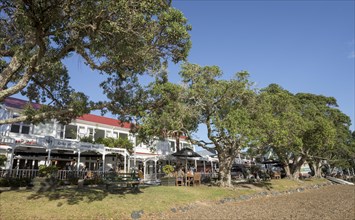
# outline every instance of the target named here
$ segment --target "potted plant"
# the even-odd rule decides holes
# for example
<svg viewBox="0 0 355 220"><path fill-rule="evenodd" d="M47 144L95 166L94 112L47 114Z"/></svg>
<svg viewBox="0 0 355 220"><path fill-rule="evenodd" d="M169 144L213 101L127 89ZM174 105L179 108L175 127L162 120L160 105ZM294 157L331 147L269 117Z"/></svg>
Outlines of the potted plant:
<svg viewBox="0 0 355 220"><path fill-rule="evenodd" d="M174 167L170 165L166 165L163 167L163 171L165 174L165 176L161 178L161 185L170 186L175 186L175 178L173 174L174 170Z"/></svg>

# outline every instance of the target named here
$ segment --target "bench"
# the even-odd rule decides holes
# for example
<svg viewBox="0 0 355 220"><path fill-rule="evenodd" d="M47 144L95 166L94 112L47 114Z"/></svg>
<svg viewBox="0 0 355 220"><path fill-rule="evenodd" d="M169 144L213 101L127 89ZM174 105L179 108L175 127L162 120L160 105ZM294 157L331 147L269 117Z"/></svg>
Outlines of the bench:
<svg viewBox="0 0 355 220"><path fill-rule="evenodd" d="M129 188L138 189L138 187L140 183L138 176L136 173L111 173L104 178L104 182L106 186L106 189L109 189L110 186L129 187Z"/></svg>

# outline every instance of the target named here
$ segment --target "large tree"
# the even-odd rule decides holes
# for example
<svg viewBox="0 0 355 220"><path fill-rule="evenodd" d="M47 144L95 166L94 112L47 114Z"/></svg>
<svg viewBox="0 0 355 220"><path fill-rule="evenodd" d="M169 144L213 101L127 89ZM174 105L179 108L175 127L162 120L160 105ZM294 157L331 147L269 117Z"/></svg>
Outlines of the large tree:
<svg viewBox="0 0 355 220"><path fill-rule="evenodd" d="M138 123L138 138L150 145L153 143L148 143L158 138L165 139L169 137L176 139L176 146L177 150L180 150L180 140L182 136L186 136L197 129L197 123L196 123L198 116L196 111L188 106L185 102L187 99L187 92L185 88L180 85L168 82L164 75L161 79L157 79L155 82L151 83L147 89L148 96L146 100L144 111L140 112Z"/></svg>
<svg viewBox="0 0 355 220"><path fill-rule="evenodd" d="M314 172L315 176L321 177L321 170L322 162L326 160L329 163L339 162L342 156L349 160L350 133L349 129L350 123L350 118L336 108L337 104L335 98L305 93L301 93L294 95L276 84L272 84L262 90L258 97L258 112L257 117L259 121L258 125L260 141L262 150L272 148L274 152L282 163L288 177L296 179L299 177L300 168L307 160Z"/></svg>
<svg viewBox="0 0 355 220"><path fill-rule="evenodd" d="M300 93L295 96L298 101L299 110L305 122L304 132L302 135L303 148L305 149L307 160L316 177L321 177L321 171L322 161L329 159L330 153L334 151L338 132L340 133L343 131L338 130L336 124L345 122L343 116L340 123L339 118L341 112L334 108L338 106L334 97L326 97L321 95L317 95L306 93ZM342 128L338 126L340 130ZM336 143L340 145L340 142Z"/></svg>
<svg viewBox="0 0 355 220"><path fill-rule="evenodd" d="M304 129L305 123L297 107L297 99L289 92L278 85L272 84L262 90L258 96L257 115L258 121L257 125L259 136L259 145L261 150L272 148L274 153L276 154L281 163L282 163L288 178L298 178L299 170L301 166L306 160L307 151L306 153L303 148L302 137Z"/></svg>
<svg viewBox="0 0 355 220"><path fill-rule="evenodd" d="M222 75L221 70L216 66L209 66L203 67L193 64L184 64L181 71L181 75L186 88L189 92L185 103L198 113L198 118L197 123L207 128L207 136L209 140L203 140L195 138L191 135L188 136L192 142L205 149L212 148L217 151L219 162L219 167L218 178L221 186L231 186L231 177L230 172L235 159L243 148L245 148L252 144L255 124L254 125L253 109L255 98L255 91L251 89L252 84L248 79L248 72L239 72L234 79L226 80L219 79Z"/></svg>
<svg viewBox="0 0 355 220"><path fill-rule="evenodd" d="M125 115L129 104L120 104L135 102L130 99L133 93L141 91L138 82L138 75L157 72L169 59L176 63L186 58L191 45L188 32L191 28L181 12L171 7L171 0L119 0L115 1L95 0L76 1L68 0L0 0L0 102L12 95L20 93L25 96L31 101L46 104L39 110L29 108L22 117L9 120L1 120L0 124L12 123L25 120L30 121L43 120L47 118L56 118L63 122L94 109L102 109L114 111L118 114ZM105 75L105 80L99 84L110 101L93 103L84 93L75 91L69 84L70 76L65 66L62 61L74 54L81 56L87 66ZM132 99L140 99L143 95L136 95Z"/></svg>

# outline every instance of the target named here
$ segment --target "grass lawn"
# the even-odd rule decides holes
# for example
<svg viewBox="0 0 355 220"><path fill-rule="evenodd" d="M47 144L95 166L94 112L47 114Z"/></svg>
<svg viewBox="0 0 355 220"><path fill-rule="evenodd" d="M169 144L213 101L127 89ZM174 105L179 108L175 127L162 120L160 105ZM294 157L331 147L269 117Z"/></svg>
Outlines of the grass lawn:
<svg viewBox="0 0 355 220"><path fill-rule="evenodd" d="M130 215L134 211L144 210L145 214L164 211L190 203L198 201L210 201L217 200L228 197L237 197L244 194L251 194L261 190L283 190L317 184L325 182L327 180L320 180L294 181L281 179L283 180L274 180L261 184L257 184L252 187L239 187L232 189L205 186L193 187L158 186L140 187L140 192L135 193L129 190L118 189L108 191L101 189L90 188L78 189L67 189L57 190L53 192L43 192L41 193L30 190L5 191L0 194L0 219L103 219L130 219Z"/></svg>

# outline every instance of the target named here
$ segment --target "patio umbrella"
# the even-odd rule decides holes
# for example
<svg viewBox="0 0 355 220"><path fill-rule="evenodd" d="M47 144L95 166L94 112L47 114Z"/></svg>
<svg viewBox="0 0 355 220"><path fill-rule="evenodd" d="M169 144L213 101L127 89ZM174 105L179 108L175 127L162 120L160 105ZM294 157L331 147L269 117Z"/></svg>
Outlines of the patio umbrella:
<svg viewBox="0 0 355 220"><path fill-rule="evenodd" d="M200 155L192 150L193 149L188 148L184 148L170 155L177 157L185 158L185 168L186 168L185 172L187 172L187 160L188 156L190 158L197 157L201 157L201 155ZM187 181L187 175L185 175L185 184Z"/></svg>

